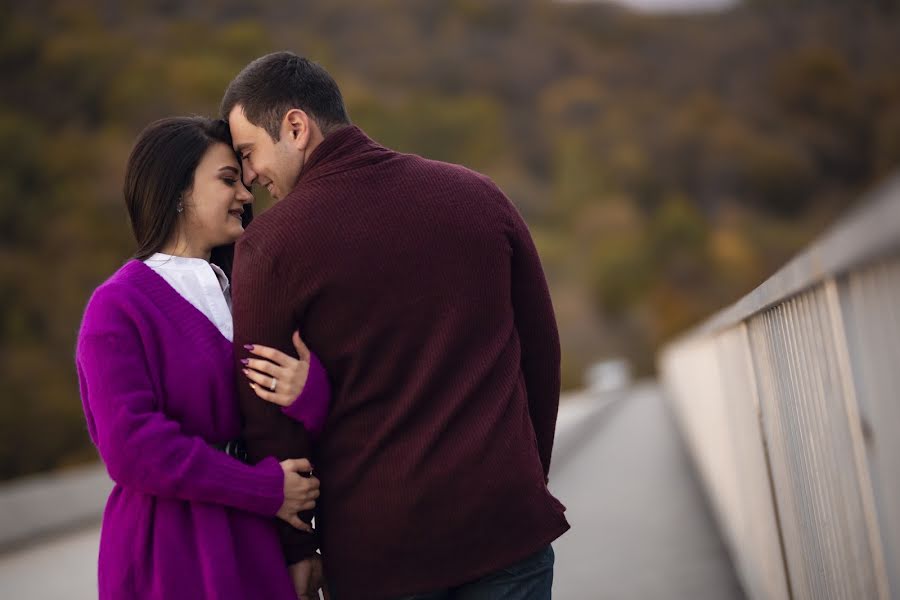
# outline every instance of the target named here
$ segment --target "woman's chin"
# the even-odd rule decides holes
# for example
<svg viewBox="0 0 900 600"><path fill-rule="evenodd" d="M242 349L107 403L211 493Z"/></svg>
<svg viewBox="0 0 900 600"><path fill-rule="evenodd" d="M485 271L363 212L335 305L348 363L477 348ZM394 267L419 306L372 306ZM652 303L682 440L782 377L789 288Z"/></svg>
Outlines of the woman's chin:
<svg viewBox="0 0 900 600"><path fill-rule="evenodd" d="M221 245L226 245L235 243L241 236L244 232L244 227L240 224L235 224L229 228L227 233L221 238L225 240Z"/></svg>

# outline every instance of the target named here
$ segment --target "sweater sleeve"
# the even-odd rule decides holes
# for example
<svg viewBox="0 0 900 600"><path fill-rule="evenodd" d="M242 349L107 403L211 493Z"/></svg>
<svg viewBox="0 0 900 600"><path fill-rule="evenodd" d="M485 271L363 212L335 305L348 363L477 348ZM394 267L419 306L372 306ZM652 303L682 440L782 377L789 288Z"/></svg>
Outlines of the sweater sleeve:
<svg viewBox="0 0 900 600"><path fill-rule="evenodd" d="M277 461L270 460L251 467L213 448L204 439L184 433L180 424L160 411L138 332L120 306L101 297L91 301L78 342L75 362L90 432L111 477L117 484L154 496L224 505L266 516L274 516L283 502L284 474Z"/></svg>
<svg viewBox="0 0 900 600"><path fill-rule="evenodd" d="M521 368L524 376L530 415L536 438L545 478L548 477L559 404L561 351L556 321L548 287L538 254L526 224L512 203L506 200L510 219L511 271L511 294L516 328L519 336L521 349Z"/></svg>
<svg viewBox="0 0 900 600"><path fill-rule="evenodd" d="M259 251L243 238L237 245L232 273L232 305L234 320L235 361L250 356L244 345L260 344L275 348L291 355L295 353L291 339L296 326L292 312L286 308L294 305L289 296L291 288L267 255ZM282 412L281 407L259 399L247 383L239 378L238 387L239 399L244 420L243 436L251 462L271 456L281 459L311 457L311 442L308 430L301 421L294 420ZM314 534L298 530L279 519L277 527L283 550L288 564L296 563L315 554L319 544ZM314 515L313 511L299 513L302 520L310 522Z"/></svg>
<svg viewBox="0 0 900 600"><path fill-rule="evenodd" d="M322 431L331 399L331 387L324 367L314 352L310 352L310 363L306 383L303 389L293 403L281 409L284 414L303 424L312 437L316 438Z"/></svg>

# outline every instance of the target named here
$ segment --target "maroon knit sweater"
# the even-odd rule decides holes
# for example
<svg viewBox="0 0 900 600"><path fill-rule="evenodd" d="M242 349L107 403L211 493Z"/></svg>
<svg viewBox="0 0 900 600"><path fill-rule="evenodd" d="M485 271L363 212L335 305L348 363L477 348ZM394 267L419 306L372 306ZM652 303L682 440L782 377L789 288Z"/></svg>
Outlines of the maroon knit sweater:
<svg viewBox="0 0 900 600"><path fill-rule="evenodd" d="M291 332L296 328L325 366L333 385L332 407L312 459L321 483L316 523L330 585L341 600L374 599L435 590L470 581L529 556L568 530L563 507L546 488L558 407L560 349L552 305L540 262L527 228L514 206L488 178L464 168L391 151L375 143L354 126L330 134L312 153L293 192L255 220L237 245L233 276L236 359L245 356L244 343L263 343L291 352ZM303 427L240 385L246 440L252 458L309 456L310 442ZM312 536L283 526L281 531L288 562L297 562L315 548Z"/></svg>

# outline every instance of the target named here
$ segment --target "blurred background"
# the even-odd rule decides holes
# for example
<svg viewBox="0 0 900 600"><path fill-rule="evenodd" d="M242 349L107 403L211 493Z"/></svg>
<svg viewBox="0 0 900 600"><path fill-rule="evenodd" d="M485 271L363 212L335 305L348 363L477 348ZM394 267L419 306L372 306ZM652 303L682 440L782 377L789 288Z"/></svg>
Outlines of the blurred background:
<svg viewBox="0 0 900 600"><path fill-rule="evenodd" d="M249 60L273 50L291 49L323 64L341 84L353 121L388 147L465 165L491 176L520 208L531 228L551 285L562 339L564 388L579 388L585 368L599 360L625 357L638 375L652 375L655 349L680 331L751 290L847 209L854 200L900 164L900 13L890 1L638 0L624 4L535 0L378 0L254 1L39 0L2 4L0 23L0 358L0 478L5 479L96 459L85 432L73 363L74 340L90 291L127 259L134 248L120 191L125 161L136 134L151 120L176 113L214 115L226 84Z"/></svg>
<svg viewBox="0 0 900 600"><path fill-rule="evenodd" d="M683 332L752 291L825 231L847 221L848 208L900 167L900 8L895 0L630 0L618 2L527 0L239 0L29 0L0 0L0 506L0 595L18 598L93 598L99 517L110 483L86 434L72 355L84 305L94 288L128 259L134 248L121 191L124 165L136 134L155 118L183 114L215 115L224 87L248 61L268 52L289 48L322 64L338 79L353 121L385 146L467 166L491 176L521 210L530 227L550 282L563 348L563 389L550 488L567 504L574 529L558 542L555 593L560 598L888 598L888 574L900 586L900 449L896 440L900 302L900 184L896 179L888 199L795 269L756 295L754 309L729 313L727 330L686 337ZM874 257L875 246L896 256L874 276L844 272ZM258 212L272 205L264 190L255 190ZM798 272L810 291L795 305ZM665 386L679 424L664 406Z"/></svg>

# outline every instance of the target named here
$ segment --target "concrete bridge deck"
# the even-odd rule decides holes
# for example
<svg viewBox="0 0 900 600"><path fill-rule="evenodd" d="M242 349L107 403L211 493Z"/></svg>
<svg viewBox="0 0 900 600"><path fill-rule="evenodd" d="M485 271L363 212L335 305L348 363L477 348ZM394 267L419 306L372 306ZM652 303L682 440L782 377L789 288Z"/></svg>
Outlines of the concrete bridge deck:
<svg viewBox="0 0 900 600"><path fill-rule="evenodd" d="M724 600L745 598L679 435L656 386L646 384L632 389L623 397L599 407L587 417L588 433L575 448L553 463L550 488L566 505L572 529L554 545L557 558L553 597L562 600Z"/></svg>

